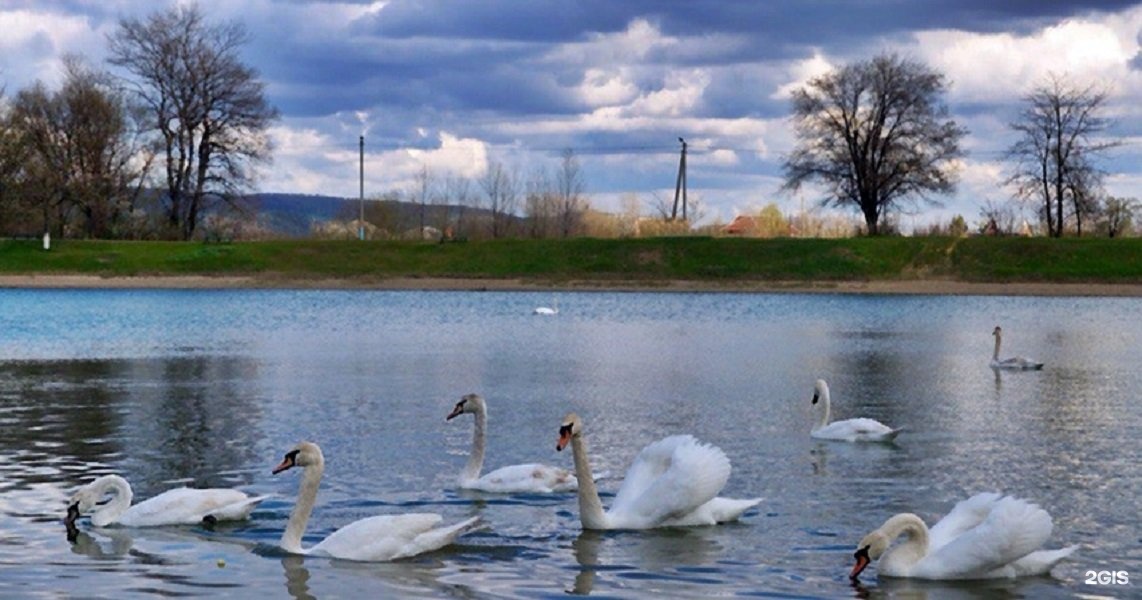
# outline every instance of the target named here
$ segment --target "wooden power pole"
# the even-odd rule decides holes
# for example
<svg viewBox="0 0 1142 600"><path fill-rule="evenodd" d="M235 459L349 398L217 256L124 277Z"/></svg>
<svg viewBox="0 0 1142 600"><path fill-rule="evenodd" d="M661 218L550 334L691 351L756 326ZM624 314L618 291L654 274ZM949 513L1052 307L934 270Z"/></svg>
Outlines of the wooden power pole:
<svg viewBox="0 0 1142 600"><path fill-rule="evenodd" d="M687 145L683 138L679 137L679 141L681 144L681 152L674 199L671 217L671 221L675 221L677 217L680 196L682 203L682 218L685 222L687 218L687 199L686 166L686 153Z"/></svg>

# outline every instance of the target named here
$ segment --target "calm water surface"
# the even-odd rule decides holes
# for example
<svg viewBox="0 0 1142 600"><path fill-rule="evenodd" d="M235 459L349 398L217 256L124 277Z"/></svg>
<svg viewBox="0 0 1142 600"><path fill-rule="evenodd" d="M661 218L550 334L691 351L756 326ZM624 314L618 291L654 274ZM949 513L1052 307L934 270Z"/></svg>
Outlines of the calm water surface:
<svg viewBox="0 0 1142 600"><path fill-rule="evenodd" d="M1137 597L1142 573L1142 462L1139 351L1142 346L1142 301L1135 299L723 294L562 293L556 318L531 316L532 307L553 302L550 294L470 292L51 290L0 290L0 597L142 597L155 595L253 598L456 597L806 597L1008 598ZM467 392L481 392L490 404L488 467L538 461L571 467L571 456L553 450L561 417L571 409L583 416L595 468L621 475L641 446L670 433L691 433L724 449L735 466L724 496L767 498L738 523L711 528L603 533L581 532L574 495L494 496L456 491L454 484L470 445L471 418L443 421L453 404ZM987 583L925 584L878 578L871 568L858 588L846 580L856 541L896 512L913 511L932 523L967 495L993 489L1036 500L1055 517L1050 547L1078 544L1081 550L1049 577ZM269 474L284 452L302 438L322 444L328 465L306 544L357 518L383 513L432 511L452 521L479 514L488 526L444 551L393 564L364 564L287 555L276 548L297 491L298 473ZM142 499L177 485L230 486L273 496L248 521L214 528L96 529L84 520L77 541L68 543L61 520L69 493L98 474L124 474ZM907 428L895 445L856 446L810 440L812 382L819 377L829 380L836 417L867 416ZM1005 354L1028 354L1048 363L1042 372L997 374L988 368L995 324L1005 327ZM1131 586L1096 586L1083 583L1091 570L1125 570ZM602 482L605 504L618 488L618 478Z"/></svg>

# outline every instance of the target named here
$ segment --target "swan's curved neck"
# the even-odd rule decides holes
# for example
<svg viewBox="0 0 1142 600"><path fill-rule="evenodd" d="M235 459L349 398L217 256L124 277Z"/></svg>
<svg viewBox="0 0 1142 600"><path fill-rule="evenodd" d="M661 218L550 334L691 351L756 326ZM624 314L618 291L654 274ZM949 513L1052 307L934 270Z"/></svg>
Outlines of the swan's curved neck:
<svg viewBox="0 0 1142 600"><path fill-rule="evenodd" d="M280 546L288 552L303 553L301 541L316 501L318 489L323 473L324 463L317 463L304 468L299 489L298 498L280 542Z"/></svg>
<svg viewBox="0 0 1142 600"><path fill-rule="evenodd" d="M825 388L819 391L819 402L822 406L821 413L821 418L817 427L818 429L826 426L829 424L831 415L831 409L830 394L828 389Z"/></svg>
<svg viewBox="0 0 1142 600"><path fill-rule="evenodd" d="M129 509L133 498L133 492L128 482L122 477L115 475L111 475L100 479L94 487L95 497L100 498L110 492L113 497L105 504L100 506L92 512L91 521L94 526L101 527L109 525L117 521L121 515Z"/></svg>
<svg viewBox="0 0 1142 600"><path fill-rule="evenodd" d="M995 342L993 356L993 361L998 361L1000 352L1001 340L1001 334L997 331L994 336L995 338Z"/></svg>
<svg viewBox="0 0 1142 600"><path fill-rule="evenodd" d="M487 418L486 409L479 410L474 413L475 422L472 445L471 451L466 465L460 476L461 481L471 481L479 478L485 456L486 432Z"/></svg>
<svg viewBox="0 0 1142 600"><path fill-rule="evenodd" d="M578 488L578 498L581 523L584 529L606 529L606 516L591 471L585 443L580 435L574 435L571 440L572 449Z"/></svg>
<svg viewBox="0 0 1142 600"><path fill-rule="evenodd" d="M890 518L880 529L880 530L890 542L902 535L906 536L904 542L896 546L888 553L892 556L892 560L904 566L909 566L921 560L927 555L929 546L929 532L927 526L920 517L911 513L901 513Z"/></svg>

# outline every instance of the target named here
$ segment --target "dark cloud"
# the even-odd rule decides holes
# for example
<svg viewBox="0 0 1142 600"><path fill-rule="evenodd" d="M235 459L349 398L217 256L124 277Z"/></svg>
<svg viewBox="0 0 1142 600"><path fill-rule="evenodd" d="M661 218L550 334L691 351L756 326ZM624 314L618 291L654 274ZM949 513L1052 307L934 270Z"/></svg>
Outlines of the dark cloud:
<svg viewBox="0 0 1142 600"><path fill-rule="evenodd" d="M666 35L681 38L683 43L651 51L642 61L684 67L720 67L700 109L704 116L726 117L747 114L770 117L786 111L785 102L768 98L774 83L743 67L774 59L805 58L813 47L838 57L875 51L869 41L904 36L918 28L955 28L973 31L1029 31L1048 20L1096 10L1113 10L1134 4L1126 1L995 1L916 2L912 0L781 0L766 2L612 0L555 0L455 2L451 0L396 0L355 24L347 38L297 46L279 43L292 37L289 31L263 32L255 42L263 73L289 91L278 100L287 111L311 115L340 106L345 111L376 105L431 106L444 111L478 110L520 115L568 114L582 109L568 91L578 85L585 65L551 65L543 57L560 44L626 31L634 19L648 19ZM661 81L634 82L651 90Z"/></svg>

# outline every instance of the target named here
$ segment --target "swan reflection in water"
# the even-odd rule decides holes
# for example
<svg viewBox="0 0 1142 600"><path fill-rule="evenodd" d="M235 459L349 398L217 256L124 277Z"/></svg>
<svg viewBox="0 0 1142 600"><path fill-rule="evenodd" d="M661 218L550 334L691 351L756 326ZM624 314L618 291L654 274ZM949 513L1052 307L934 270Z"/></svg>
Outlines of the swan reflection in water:
<svg viewBox="0 0 1142 600"><path fill-rule="evenodd" d="M229 538L223 539L202 534L198 531L178 528L148 529L115 527L80 529L73 524L67 527L67 537L72 553L100 560L106 560L128 558L143 564L167 564L173 561L165 557L164 548L184 546L190 544L199 545L206 541L240 547L247 550L255 548L256 543Z"/></svg>
<svg viewBox="0 0 1142 600"><path fill-rule="evenodd" d="M612 532L596 530L582 530L572 542L572 553L580 568L575 577L573 587L565 592L576 595L590 595L594 589L598 572L631 570L662 574L681 585L685 585L685 576L674 572L679 568L708 566L723 554L724 544L717 539L737 526L726 527L678 528L666 528L647 531L632 531ZM601 554L625 557L639 557L638 565L608 566L612 561L599 559ZM696 587L692 590L700 597L702 588ZM714 576L706 572L703 577Z"/></svg>
<svg viewBox="0 0 1142 600"><path fill-rule="evenodd" d="M304 565L305 558L300 555L288 554L281 559L286 581L286 590L290 597L296 600L316 600L316 596L310 593L310 572Z"/></svg>
<svg viewBox="0 0 1142 600"><path fill-rule="evenodd" d="M480 597L475 591L461 584L445 581L446 577L457 573L444 559L425 555L402 561L382 563L354 561L283 553L280 557L287 597L297 600L314 600L328 596L349 598L355 597L393 598L426 597L426 589L431 597L451 598ZM275 555L282 550L275 548L268 552ZM345 578L346 572L356 577Z"/></svg>
<svg viewBox="0 0 1142 600"><path fill-rule="evenodd" d="M1053 589L1049 579L1014 579L959 581L931 581L902 578L879 578L874 585L868 586L861 582L851 582L855 598L872 600L905 598L911 600L1010 600L1041 597ZM1045 586L1037 592L1035 588L1040 585Z"/></svg>

